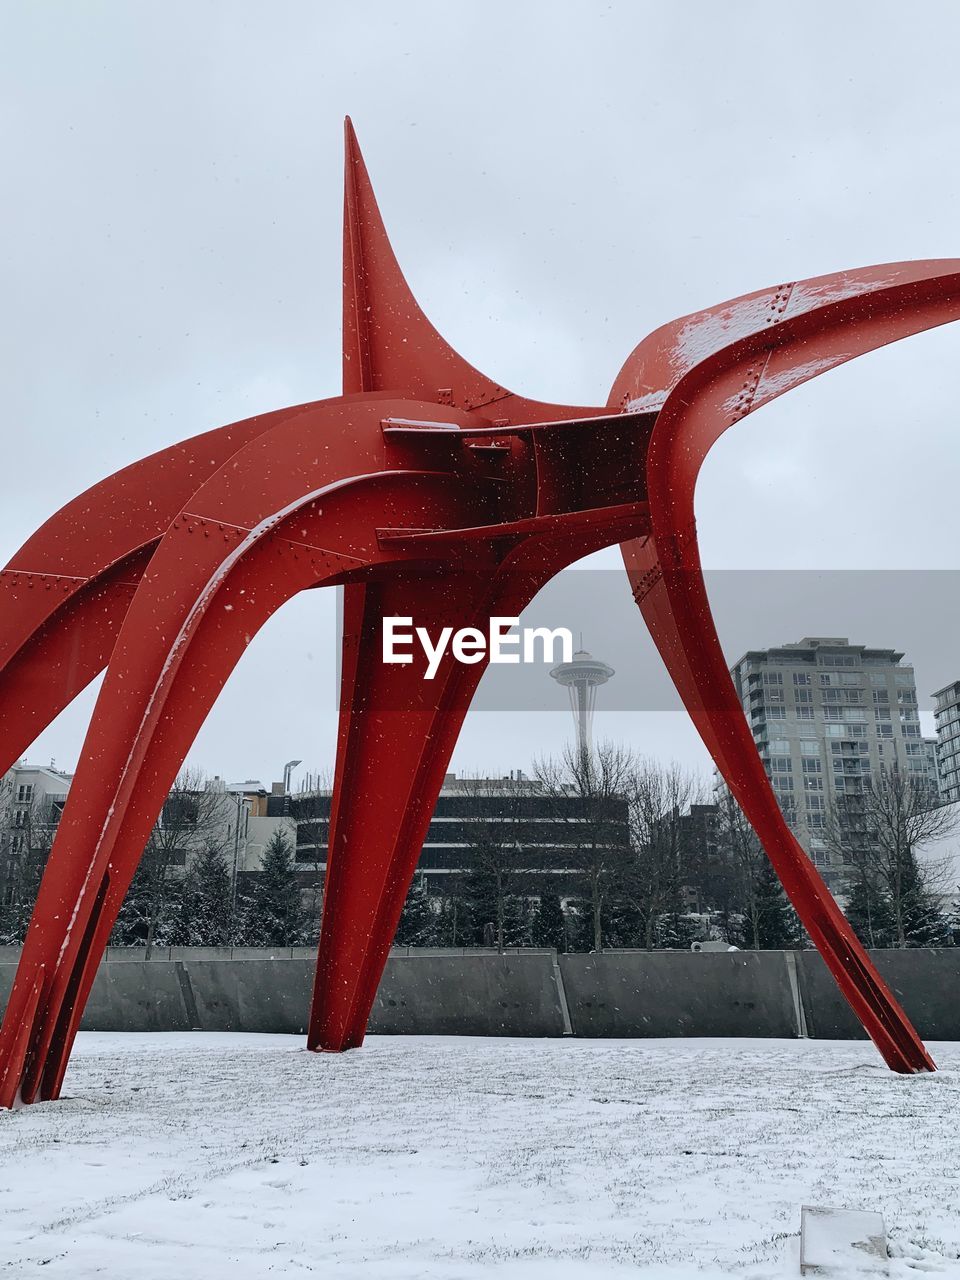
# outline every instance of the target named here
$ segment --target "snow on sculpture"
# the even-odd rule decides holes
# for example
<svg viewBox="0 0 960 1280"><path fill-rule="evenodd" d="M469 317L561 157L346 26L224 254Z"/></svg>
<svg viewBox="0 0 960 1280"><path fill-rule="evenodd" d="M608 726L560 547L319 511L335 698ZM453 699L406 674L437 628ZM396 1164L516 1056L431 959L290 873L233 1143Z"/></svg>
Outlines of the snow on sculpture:
<svg viewBox="0 0 960 1280"><path fill-rule="evenodd" d="M352 128L347 120L344 228L343 395L273 412L189 439L125 468L69 503L28 540L0 575L0 773L104 666L106 674L43 880L0 1034L0 1106L58 1097L77 1027L112 926L166 794L217 695L253 635L289 597L320 585L343 586L345 618L339 735L322 925L308 1038L310 1049L339 1051L359 1045L452 748L486 662L458 663L447 650L430 682L418 662L396 666L380 660L383 618L411 616L431 628L488 627L491 616L515 616L562 567L605 545L619 543L637 604L696 727L766 850L811 938L887 1063L898 1072L933 1070L933 1063L782 816L727 670L702 579L693 513L695 480L706 453L725 430L781 393L857 355L960 316L960 260L891 264L773 287L672 322L647 337L627 359L603 408L545 404L514 395L470 366L444 341L417 306L393 256Z"/></svg>

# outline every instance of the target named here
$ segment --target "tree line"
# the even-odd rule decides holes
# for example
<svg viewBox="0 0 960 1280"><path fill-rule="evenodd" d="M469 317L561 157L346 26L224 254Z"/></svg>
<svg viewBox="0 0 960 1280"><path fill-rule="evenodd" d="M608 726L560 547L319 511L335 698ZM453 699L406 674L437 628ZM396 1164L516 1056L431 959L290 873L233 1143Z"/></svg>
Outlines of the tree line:
<svg viewBox="0 0 960 1280"><path fill-rule="evenodd" d="M550 946L565 951L597 951L609 948L686 948L693 940L716 940L744 949L784 949L811 945L768 859L734 797L724 787L708 793L702 782L679 767L642 757L611 743L587 757L568 749L561 758L538 761L525 789L511 778L498 785L482 778L462 785L498 798L489 816L474 819L466 875L451 879L451 889L431 893L426 874L414 879L395 940L408 946ZM927 783L894 767L867 778L826 811L825 848L840 869L838 891L854 930L867 947L951 946L960 941L960 903L944 909L951 888L948 865L924 855L926 849L958 828L955 808L932 804ZM571 865L560 886L526 864L509 832L524 795L536 796L549 817L565 828L562 843Z"/></svg>
<svg viewBox="0 0 960 1280"><path fill-rule="evenodd" d="M466 873L455 877L417 875L408 895L396 937L397 944L411 946L549 946L561 951L598 951L611 948L684 948L708 935L740 947L783 948L802 944L800 923L750 828L730 796L715 809L703 783L679 766L646 759L617 744L604 744L588 756L570 748L559 757L537 761L532 776L524 781L461 780L462 791L484 796L486 808L470 821ZM510 829L525 823L527 797L535 797L542 820L560 835L549 872L532 864ZM710 840L690 816L697 807L711 811ZM451 888L431 893L429 886L448 878Z"/></svg>
<svg viewBox="0 0 960 1280"><path fill-rule="evenodd" d="M744 949L780 949L807 945L802 928L761 846L729 791L708 792L702 782L679 767L641 757L621 746L605 743L588 757L571 750L538 762L530 779L464 779L457 785L468 802L467 842L456 874L415 874L394 941L411 947L553 947L561 951L685 947L697 939L715 939ZM179 777L141 860L110 940L117 946L312 946L319 936L320 884L315 873L305 891L291 832L275 831L253 876L235 873L236 828L229 820L234 798L206 788L202 775L187 771ZM952 830L956 820L952 808L930 806L929 793L909 776L893 770L868 779L827 813L826 845L844 869L843 900L848 918L865 945L873 947L945 946L960 938L960 912L943 910L944 869L919 854ZM0 944L22 942L52 839L51 816L32 811L21 830L19 855L6 857L0 889ZM319 849L325 839L325 819L306 810L299 823L307 844ZM554 846L530 850L531 801Z"/></svg>
<svg viewBox="0 0 960 1280"><path fill-rule="evenodd" d="M316 897L309 895L305 904L296 868L294 839L287 830L277 829L264 850L256 875L238 874L235 868L239 842L237 823L241 815L233 795L208 787L206 777L198 770L186 769L179 775L150 836L111 935L110 945L143 947L148 955L155 946L285 946L316 942L318 911L310 909ZM36 803L24 812L14 853L9 841L0 864L0 945L18 945L23 941L56 829L56 816Z"/></svg>

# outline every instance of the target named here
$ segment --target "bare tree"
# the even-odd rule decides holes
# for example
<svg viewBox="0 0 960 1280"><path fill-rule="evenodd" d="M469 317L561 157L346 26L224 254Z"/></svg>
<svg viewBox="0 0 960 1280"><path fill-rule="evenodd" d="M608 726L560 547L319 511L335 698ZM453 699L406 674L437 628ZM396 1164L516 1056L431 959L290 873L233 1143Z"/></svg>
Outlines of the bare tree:
<svg viewBox="0 0 960 1280"><path fill-rule="evenodd" d="M19 945L24 939L39 889L40 883L51 849L59 814L52 801L37 798L28 807L18 806L15 821L5 830L0 829L0 865L2 872L0 879L0 945Z"/></svg>
<svg viewBox="0 0 960 1280"><path fill-rule="evenodd" d="M957 830L958 816L954 806L932 806L927 782L895 767L864 777L856 793L842 796L829 810L825 830L828 847L837 855L846 868L849 887L858 886L866 897L879 891L890 909L894 946L903 947L926 940L924 919L936 917L935 897L945 876L945 862L917 856L921 851Z"/></svg>
<svg viewBox="0 0 960 1280"><path fill-rule="evenodd" d="M529 817L528 798L538 790L529 778L505 778L461 777L456 784L462 796L470 798L469 815L463 815L469 865L463 883L463 894L452 901L457 929L464 933L469 929L487 945L494 945L501 953L506 945L521 945L525 939L532 879L529 855L525 848Z"/></svg>
<svg viewBox="0 0 960 1280"><path fill-rule="evenodd" d="M717 849L719 866L716 880L722 900L717 903L724 918L728 941L737 939L754 948L759 947L760 907L755 891L766 857L760 842L735 798L728 788L724 787L717 792Z"/></svg>
<svg viewBox="0 0 960 1280"><path fill-rule="evenodd" d="M178 776L164 804L160 818L151 833L115 926L113 938L118 945L144 946L148 959L166 918L173 907L175 888L189 859L203 851L225 853L235 836L232 825L238 820L232 798L221 789L207 785L207 778L201 770L186 767Z"/></svg>
<svg viewBox="0 0 960 1280"><path fill-rule="evenodd" d="M535 761L534 774L542 794L554 799L553 816L564 826L565 848L576 868L576 875L582 887L592 931L592 950L599 952L603 947L605 914L612 896L622 882L629 855L628 824L628 793L636 767L635 757L627 748L606 741L590 754L569 745L559 757Z"/></svg>
<svg viewBox="0 0 960 1280"><path fill-rule="evenodd" d="M717 794L717 819L716 844L720 869L717 880L724 894L723 910L727 940L750 949L783 949L799 945L803 935L799 920L772 865L738 803L726 787Z"/></svg>
<svg viewBox="0 0 960 1280"><path fill-rule="evenodd" d="M643 757L631 759L620 783L627 795L631 854L620 890L640 918L644 946L650 950L656 945L658 924L666 913L678 910L683 888L691 877L689 844L684 838L684 818L692 805L702 800L703 786L698 778L674 763L666 765Z"/></svg>

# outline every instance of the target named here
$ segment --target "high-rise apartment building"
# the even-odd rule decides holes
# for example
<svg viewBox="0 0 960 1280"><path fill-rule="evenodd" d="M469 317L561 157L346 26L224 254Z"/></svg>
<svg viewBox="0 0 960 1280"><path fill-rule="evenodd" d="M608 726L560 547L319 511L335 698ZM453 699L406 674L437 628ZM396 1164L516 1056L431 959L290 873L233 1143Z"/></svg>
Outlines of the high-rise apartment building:
<svg viewBox="0 0 960 1280"><path fill-rule="evenodd" d="M960 681L956 681L935 692L935 715L937 735L937 761L942 799L949 801L960 801Z"/></svg>
<svg viewBox="0 0 960 1280"><path fill-rule="evenodd" d="M842 886L842 868L828 852L826 833L829 811L838 798L860 792L865 777L895 767L931 782L931 793L935 795L930 742L921 736L914 670L896 650L854 645L842 637L806 637L801 642L745 653L731 672L764 764L785 815L831 888Z"/></svg>

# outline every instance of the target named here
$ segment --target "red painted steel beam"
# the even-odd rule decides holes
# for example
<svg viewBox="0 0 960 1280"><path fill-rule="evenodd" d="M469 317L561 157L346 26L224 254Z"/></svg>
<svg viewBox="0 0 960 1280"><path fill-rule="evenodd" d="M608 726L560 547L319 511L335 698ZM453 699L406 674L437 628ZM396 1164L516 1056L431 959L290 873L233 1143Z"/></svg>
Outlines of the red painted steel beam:
<svg viewBox="0 0 960 1280"><path fill-rule="evenodd" d="M484 664L464 665L447 655L435 680L426 683L418 666L388 666L380 660L381 620L391 614L415 616L419 625L484 627L491 615L516 615L552 575L594 549L619 541L644 618L703 738L755 829L839 985L885 1058L897 1070L932 1069L933 1063L783 820L733 690L709 612L693 527L693 494L700 462L723 430L776 395L860 353L960 315L960 276L955 263L900 264L777 287L677 321L652 334L626 362L605 408L544 404L515 395L468 365L428 323L399 271L348 121L344 221L344 396L259 417L179 444L107 479L52 517L0 575L7 606L0 616L0 763L10 761L105 664L107 672L45 874L0 1035L0 1106L58 1096L79 1021L104 947L161 805L208 711L251 637L293 593L339 583L346 593L341 708L324 908L308 1040L311 1049L339 1050L359 1045L444 773Z"/></svg>
<svg viewBox="0 0 960 1280"><path fill-rule="evenodd" d="M694 521L694 491L700 466L711 446L728 427L787 390L879 346L960 317L960 262L893 264L779 286L674 322L652 335L630 356L611 393L611 403L659 409L646 462L653 537L623 545L624 558L639 606L685 704L728 785L756 831L800 917L843 992L890 1067L902 1072L933 1069L930 1057L782 815L741 708L717 636L702 575Z"/></svg>

